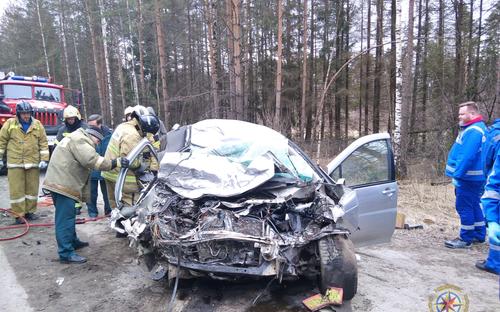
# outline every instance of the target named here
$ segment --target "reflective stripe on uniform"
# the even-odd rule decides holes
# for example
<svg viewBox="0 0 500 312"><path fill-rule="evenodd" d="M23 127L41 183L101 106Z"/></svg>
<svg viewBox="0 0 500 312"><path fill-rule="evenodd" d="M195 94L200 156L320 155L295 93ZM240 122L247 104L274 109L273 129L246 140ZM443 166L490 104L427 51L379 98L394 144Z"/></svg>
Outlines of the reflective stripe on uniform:
<svg viewBox="0 0 500 312"><path fill-rule="evenodd" d="M29 164L31 163L25 164L13 164L7 163L7 168L23 168L25 169L36 168L38 167L38 163L36 164Z"/></svg>
<svg viewBox="0 0 500 312"><path fill-rule="evenodd" d="M104 157L100 156L99 156L94 167L97 169L100 168L100 167L104 161L105 160Z"/></svg>
<svg viewBox="0 0 500 312"><path fill-rule="evenodd" d="M481 222L475 222L474 225L475 227L484 226L486 225L484 221L479 221Z"/></svg>
<svg viewBox="0 0 500 312"><path fill-rule="evenodd" d="M5 149L0 149L0 155L3 155L5 153Z"/></svg>
<svg viewBox="0 0 500 312"><path fill-rule="evenodd" d="M82 206L83 205L79 202L76 202L75 205L76 208L81 208Z"/></svg>
<svg viewBox="0 0 500 312"><path fill-rule="evenodd" d="M456 169L448 165L446 165L446 170L450 171L451 172L455 172Z"/></svg>
<svg viewBox="0 0 500 312"><path fill-rule="evenodd" d="M475 226L473 225L461 225L461 229L464 230L474 230L475 228Z"/></svg>
<svg viewBox="0 0 500 312"><path fill-rule="evenodd" d="M26 199L29 200L38 200L38 197L36 196L29 195L25 195Z"/></svg>
<svg viewBox="0 0 500 312"><path fill-rule="evenodd" d="M466 175L476 176L481 175L483 175L483 170L470 170L466 172Z"/></svg>
<svg viewBox="0 0 500 312"><path fill-rule="evenodd" d="M110 143L108 146L108 149L116 155L118 156L119 155L119 151L118 147L117 147L113 144Z"/></svg>
<svg viewBox="0 0 500 312"><path fill-rule="evenodd" d="M26 196L23 196L23 197L16 199L11 199L10 202L12 204L23 202L26 200Z"/></svg>
<svg viewBox="0 0 500 312"><path fill-rule="evenodd" d="M119 174L111 172L107 171L109 172L102 172L101 174L103 177L113 181L117 181L118 175ZM131 176L127 175L125 178L125 182L128 183L136 183L136 179L135 176Z"/></svg>
<svg viewBox="0 0 500 312"><path fill-rule="evenodd" d="M49 151L47 150L42 150L41 149L40 154L45 154L43 155L48 154L49 154Z"/></svg>
<svg viewBox="0 0 500 312"><path fill-rule="evenodd" d="M500 251L500 246L496 245L490 243L489 246L491 250Z"/></svg>
<svg viewBox="0 0 500 312"><path fill-rule="evenodd" d="M493 190L486 190L482 196L482 198L486 199L487 198L492 199L496 199L500 200L500 193Z"/></svg>

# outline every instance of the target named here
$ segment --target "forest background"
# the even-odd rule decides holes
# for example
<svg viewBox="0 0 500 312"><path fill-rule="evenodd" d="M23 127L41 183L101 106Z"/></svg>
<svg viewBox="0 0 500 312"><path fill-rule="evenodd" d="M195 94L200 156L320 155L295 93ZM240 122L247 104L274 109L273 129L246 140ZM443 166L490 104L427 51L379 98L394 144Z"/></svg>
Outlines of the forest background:
<svg viewBox="0 0 500 312"><path fill-rule="evenodd" d="M168 127L176 123L183 125L208 118L233 118L263 124L281 132L294 140L319 161L330 158L359 136L386 131L392 134L400 177L441 176L447 153L458 131L458 103L468 100L476 100L487 123L499 116L500 76L500 0L451 0L277 0L273 1L243 0L1 0L4 11L0 18L0 71L26 75L50 76L57 83L82 91L84 117L101 111L107 124L114 126L121 122L125 106L140 104L154 107Z"/></svg>

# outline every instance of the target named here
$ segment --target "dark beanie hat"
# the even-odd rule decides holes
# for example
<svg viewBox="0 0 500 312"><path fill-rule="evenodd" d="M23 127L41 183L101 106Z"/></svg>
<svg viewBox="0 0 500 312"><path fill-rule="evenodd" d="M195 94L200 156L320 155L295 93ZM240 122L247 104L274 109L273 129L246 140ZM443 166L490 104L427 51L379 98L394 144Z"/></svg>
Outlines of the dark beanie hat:
<svg viewBox="0 0 500 312"><path fill-rule="evenodd" d="M97 138L102 141L104 137L103 138L103 134L101 128L94 126L88 126L88 128L84 130L87 132L87 133Z"/></svg>

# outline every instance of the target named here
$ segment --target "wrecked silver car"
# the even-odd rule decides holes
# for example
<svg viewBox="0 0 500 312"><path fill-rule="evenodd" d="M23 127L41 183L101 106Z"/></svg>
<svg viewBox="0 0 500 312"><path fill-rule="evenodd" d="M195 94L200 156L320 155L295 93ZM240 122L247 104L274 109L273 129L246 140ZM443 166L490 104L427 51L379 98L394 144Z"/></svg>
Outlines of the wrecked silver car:
<svg viewBox="0 0 500 312"><path fill-rule="evenodd" d="M206 120L168 132L167 151L157 154L146 138L128 156L130 161L143 157L145 151L159 160L160 169L157 175L142 175L143 190L136 204L131 207L122 205L112 213L111 226L118 232L127 233L132 246L136 246L142 254L154 257L165 269L170 279L206 276L217 279L233 279L241 277L273 277L279 280L303 277L318 279L319 289L324 293L328 287L343 287L345 300L351 299L357 292L357 263L350 234L358 229L358 199L356 193L346 186L342 174L331 170L339 179L334 180L302 152L298 146L277 132L264 126L233 120ZM115 198L120 202L122 186L127 169L122 169L115 191Z"/></svg>

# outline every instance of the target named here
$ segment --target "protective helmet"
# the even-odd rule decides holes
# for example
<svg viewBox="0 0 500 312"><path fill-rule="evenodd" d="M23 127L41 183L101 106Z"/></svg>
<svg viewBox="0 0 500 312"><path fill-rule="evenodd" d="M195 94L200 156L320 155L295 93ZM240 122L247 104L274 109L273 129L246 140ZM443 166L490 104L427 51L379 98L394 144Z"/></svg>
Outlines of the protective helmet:
<svg viewBox="0 0 500 312"><path fill-rule="evenodd" d="M133 107L129 106L127 106L124 111L124 114L125 116L131 114L133 111Z"/></svg>
<svg viewBox="0 0 500 312"><path fill-rule="evenodd" d="M19 117L21 113L28 113L33 114L33 109L30 103L25 101L20 101L22 102L17 103L16 108L16 115Z"/></svg>
<svg viewBox="0 0 500 312"><path fill-rule="evenodd" d="M149 106L148 105L147 110L149 113L149 114L157 116L156 115L156 113L153 107Z"/></svg>
<svg viewBox="0 0 500 312"><path fill-rule="evenodd" d="M151 115L150 114L146 115L142 115L138 117L137 118L139 124L143 132L144 133L148 133L155 134L159 131L160 125L159 119L155 115Z"/></svg>
<svg viewBox="0 0 500 312"><path fill-rule="evenodd" d="M64 119L75 117L80 120L81 120L81 115L77 108L73 106L69 105L64 109L63 116Z"/></svg>
<svg viewBox="0 0 500 312"><path fill-rule="evenodd" d="M145 106L139 105L135 105L137 106L132 107L132 111L131 114L132 118L136 118L143 115L149 115L149 113Z"/></svg>

